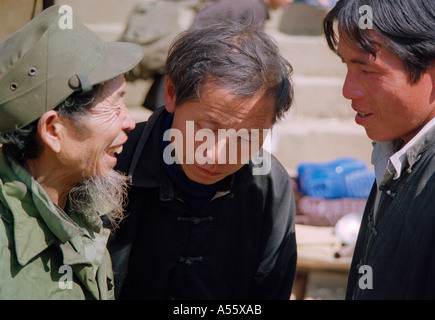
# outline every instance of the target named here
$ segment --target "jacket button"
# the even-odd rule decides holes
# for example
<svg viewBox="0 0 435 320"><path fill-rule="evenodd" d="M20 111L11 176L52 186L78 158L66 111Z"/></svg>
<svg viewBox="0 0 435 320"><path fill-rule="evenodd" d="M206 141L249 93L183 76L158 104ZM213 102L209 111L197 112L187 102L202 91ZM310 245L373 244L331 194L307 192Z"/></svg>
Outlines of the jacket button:
<svg viewBox="0 0 435 320"><path fill-rule="evenodd" d="M16 91L18 87L18 84L14 82L10 84L10 90L12 91Z"/></svg>
<svg viewBox="0 0 435 320"><path fill-rule="evenodd" d="M198 217L193 217L191 221L192 224L196 224L200 223L200 218Z"/></svg>
<svg viewBox="0 0 435 320"><path fill-rule="evenodd" d="M28 71L29 76L33 76L36 75L37 71L37 69L33 67L31 69L30 67L29 73Z"/></svg>

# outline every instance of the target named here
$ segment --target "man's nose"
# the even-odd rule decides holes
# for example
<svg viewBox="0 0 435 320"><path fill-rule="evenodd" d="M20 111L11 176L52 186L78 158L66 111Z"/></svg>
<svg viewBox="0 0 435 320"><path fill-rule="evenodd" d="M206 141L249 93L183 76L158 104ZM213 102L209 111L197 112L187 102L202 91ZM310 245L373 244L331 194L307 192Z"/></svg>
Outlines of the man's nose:
<svg viewBox="0 0 435 320"><path fill-rule="evenodd" d="M205 152L204 156L208 159L209 159L209 163L219 164L226 163L227 153L227 144L225 140L226 139L218 139L216 135L213 138L214 143L210 143L206 149Z"/></svg>
<svg viewBox="0 0 435 320"><path fill-rule="evenodd" d="M342 92L343 96L347 99L361 99L363 96L363 92L360 83L357 76L352 73L348 71L343 85Z"/></svg>
<svg viewBox="0 0 435 320"><path fill-rule="evenodd" d="M134 129L136 125L134 120L128 110L126 106L124 104L124 116L125 114L123 121L123 130L132 130Z"/></svg>

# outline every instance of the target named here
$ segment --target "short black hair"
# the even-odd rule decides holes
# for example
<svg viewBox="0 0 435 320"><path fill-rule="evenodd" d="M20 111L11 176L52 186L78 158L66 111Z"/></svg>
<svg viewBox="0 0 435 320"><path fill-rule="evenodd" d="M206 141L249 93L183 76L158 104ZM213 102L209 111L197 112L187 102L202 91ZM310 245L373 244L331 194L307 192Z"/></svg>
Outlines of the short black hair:
<svg viewBox="0 0 435 320"><path fill-rule="evenodd" d="M329 48L337 53L338 37L334 29L334 22L337 21L339 31L344 34L358 47L376 57L376 51L372 44L382 45L402 60L410 81L416 83L435 58L435 0L339 0L335 6L326 16L323 22L324 32ZM362 15L358 10L363 6L369 6L373 17L372 21L373 29L385 42L381 44L375 41L369 28L364 29L359 26Z"/></svg>
<svg viewBox="0 0 435 320"><path fill-rule="evenodd" d="M169 50L166 65L166 74L171 80L174 86L176 98L176 106L188 100L199 98L202 86L207 82L211 82L220 88L229 89L233 94L242 98L251 97L263 90L275 90L276 105L274 122L283 116L290 107L293 100L293 87L291 81L292 68L289 62L281 56L277 45L271 37L250 22L243 23L225 20L212 23L205 27L190 29L180 34L174 41Z"/></svg>

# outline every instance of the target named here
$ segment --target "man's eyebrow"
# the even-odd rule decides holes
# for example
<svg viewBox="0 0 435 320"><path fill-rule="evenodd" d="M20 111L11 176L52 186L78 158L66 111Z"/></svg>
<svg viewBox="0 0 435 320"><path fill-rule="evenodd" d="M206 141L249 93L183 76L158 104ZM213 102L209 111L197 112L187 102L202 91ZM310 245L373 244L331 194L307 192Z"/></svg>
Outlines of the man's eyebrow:
<svg viewBox="0 0 435 320"><path fill-rule="evenodd" d="M364 65L371 65L371 63L366 60L355 58L354 58L350 60L350 63L352 63ZM345 60L339 52L337 51L336 53L339 57L344 64L345 62Z"/></svg>

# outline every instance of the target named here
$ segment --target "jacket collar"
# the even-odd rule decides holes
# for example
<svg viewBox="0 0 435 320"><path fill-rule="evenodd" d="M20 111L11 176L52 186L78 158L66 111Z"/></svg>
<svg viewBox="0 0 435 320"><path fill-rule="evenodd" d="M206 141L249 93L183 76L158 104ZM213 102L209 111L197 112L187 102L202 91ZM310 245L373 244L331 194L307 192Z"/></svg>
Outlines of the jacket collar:
<svg viewBox="0 0 435 320"><path fill-rule="evenodd" d="M18 262L24 266L32 259L54 243L58 244L64 244L69 241L74 247L74 251L79 257L74 258L77 263L89 263L88 259L83 260L84 245L82 240L84 236L91 239L98 240L99 236L95 234L84 226L80 226L76 223L51 201L43 188L37 183L26 169L6 157L0 149L0 200L10 211L13 217L14 238L16 255ZM66 255L64 251L64 259L73 259L71 255ZM107 239L108 234L101 232L101 236ZM94 260L102 260L99 258L91 258ZM98 263L90 263L93 265Z"/></svg>
<svg viewBox="0 0 435 320"><path fill-rule="evenodd" d="M150 117L146 125L143 129L136 147L134 150L131 163L128 171L128 175L132 176L132 186L137 187L159 187L161 179L164 175L164 170L160 144L160 135L162 128L163 122L168 112L163 107L156 110ZM148 150L154 150L151 152Z"/></svg>
<svg viewBox="0 0 435 320"><path fill-rule="evenodd" d="M399 179L404 169L411 171L413 167L420 159L426 151L434 147L435 141L435 117L431 121L426 124L414 138L409 141L406 145L402 147L403 141L399 139L393 141L374 143L374 147L372 155L372 163L375 168L376 178L378 186L392 178L395 180Z"/></svg>

